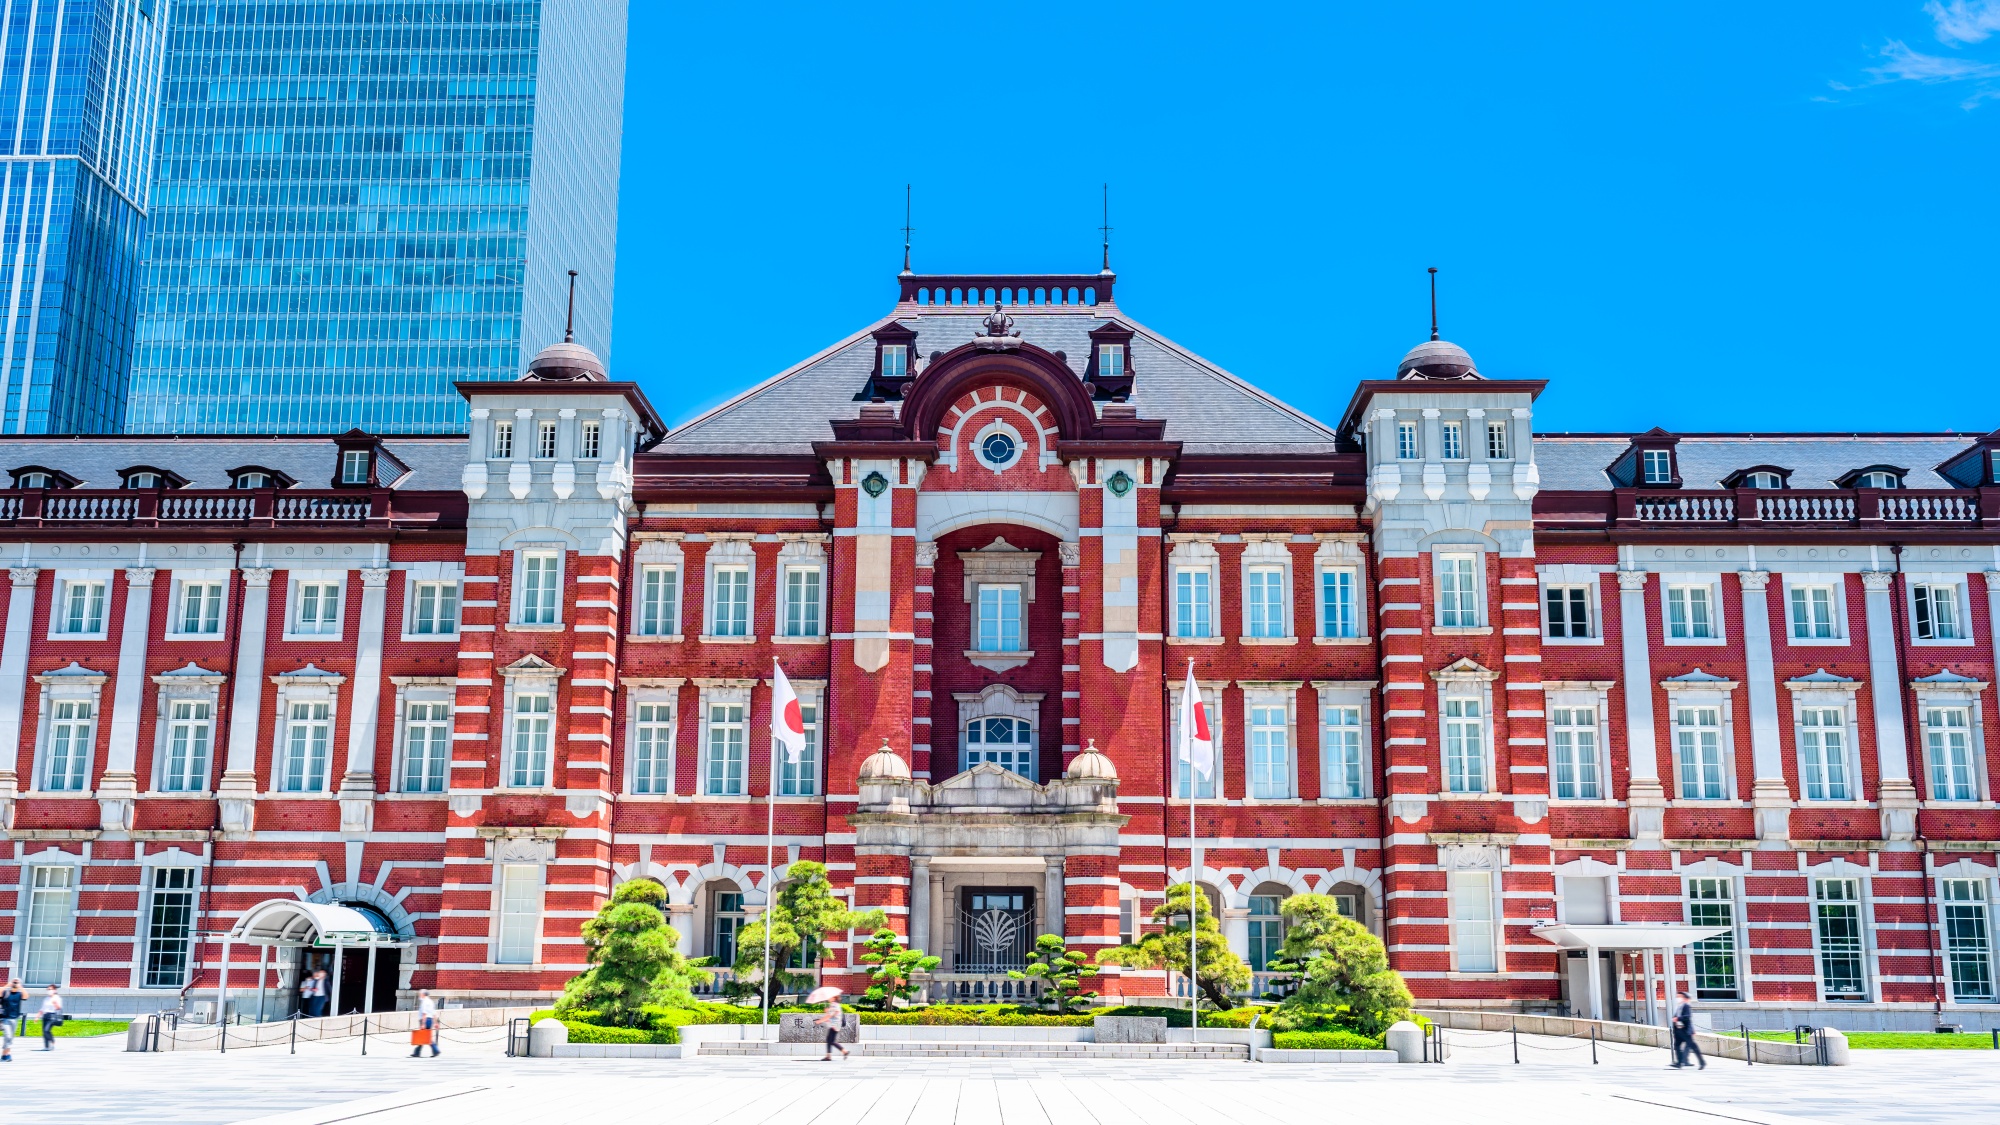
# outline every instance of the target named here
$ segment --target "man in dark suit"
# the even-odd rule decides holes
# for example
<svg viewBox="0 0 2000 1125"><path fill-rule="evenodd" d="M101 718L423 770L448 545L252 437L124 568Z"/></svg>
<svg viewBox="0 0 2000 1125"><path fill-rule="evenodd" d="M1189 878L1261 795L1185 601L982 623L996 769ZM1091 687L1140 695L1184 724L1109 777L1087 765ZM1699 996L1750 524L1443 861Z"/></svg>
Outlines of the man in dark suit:
<svg viewBox="0 0 2000 1125"><path fill-rule="evenodd" d="M1671 1027L1675 1062L1671 1065L1676 1069L1685 1067L1688 1052L1692 1052L1701 1069L1705 1069L1705 1059L1695 1039L1692 1008L1689 993L1681 990L1678 994L1678 1002L1672 1016Z"/></svg>

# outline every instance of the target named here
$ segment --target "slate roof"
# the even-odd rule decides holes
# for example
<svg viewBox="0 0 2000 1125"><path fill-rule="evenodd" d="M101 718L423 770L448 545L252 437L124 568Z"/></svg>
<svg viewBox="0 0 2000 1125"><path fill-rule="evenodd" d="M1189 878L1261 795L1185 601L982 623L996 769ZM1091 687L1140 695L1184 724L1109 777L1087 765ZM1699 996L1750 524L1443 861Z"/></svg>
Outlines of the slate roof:
<svg viewBox="0 0 2000 1125"><path fill-rule="evenodd" d="M1084 310L1064 311L1008 306L1022 339L1064 356L1080 380L1089 356L1089 333L1112 319L1134 331L1128 363L1135 383L1129 399L1142 418L1165 418L1165 439L1184 442L1184 453L1321 454L1336 451L1335 431L1127 318L1111 304ZM955 307L889 316L679 427L654 448L656 452L711 455L745 453L810 454L812 441L832 439L831 420L855 418L866 399L857 399L874 364L874 331L894 321L918 333L913 354L924 357L970 342L987 311Z"/></svg>
<svg viewBox="0 0 2000 1125"><path fill-rule="evenodd" d="M227 470L253 465L284 473L306 489L328 488L337 470L339 452L329 435L264 437L234 436L108 435L73 437L0 436L0 469L10 476L16 467L38 465L68 473L81 481L80 488L112 490L121 486L120 469L143 465L174 472L187 479L192 489L226 489L232 485ZM392 480L385 461L382 476L390 487L401 490L454 490L460 487L467 442L463 435L384 438L381 448L410 471Z"/></svg>
<svg viewBox="0 0 2000 1125"><path fill-rule="evenodd" d="M1794 489L1831 489L1835 481L1853 471L1876 466L1891 466L1908 470L1904 485L1917 489L1946 489L1958 486L1936 473L1937 466L1973 445L1972 436L1938 435L1777 434L1773 435L1679 435L1676 453L1684 489L1719 489L1723 479L1740 470L1766 465L1793 470L1787 486ZM1544 490L1560 491L1609 491L1615 486L1604 471L1629 447L1632 435L1560 435L1537 435L1534 453Z"/></svg>

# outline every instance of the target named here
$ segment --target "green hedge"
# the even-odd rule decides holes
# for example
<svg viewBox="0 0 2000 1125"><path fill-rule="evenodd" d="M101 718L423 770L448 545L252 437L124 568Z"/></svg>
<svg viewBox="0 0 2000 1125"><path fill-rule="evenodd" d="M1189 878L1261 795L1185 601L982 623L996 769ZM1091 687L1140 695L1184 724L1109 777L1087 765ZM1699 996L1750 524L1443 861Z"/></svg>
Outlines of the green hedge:
<svg viewBox="0 0 2000 1125"><path fill-rule="evenodd" d="M1381 1040L1346 1031L1297 1031L1276 1033L1273 1038L1275 1049L1342 1050L1365 1050L1380 1049L1383 1045Z"/></svg>

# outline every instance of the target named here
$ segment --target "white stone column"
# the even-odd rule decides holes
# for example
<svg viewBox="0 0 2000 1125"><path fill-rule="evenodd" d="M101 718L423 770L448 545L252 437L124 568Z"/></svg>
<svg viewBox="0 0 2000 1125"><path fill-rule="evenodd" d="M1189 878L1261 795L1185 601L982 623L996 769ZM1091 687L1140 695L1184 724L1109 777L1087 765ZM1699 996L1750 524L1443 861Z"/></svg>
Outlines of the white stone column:
<svg viewBox="0 0 2000 1125"><path fill-rule="evenodd" d="M1220 910L1220 927L1229 949L1239 957L1248 960L1249 908L1225 907Z"/></svg>
<svg viewBox="0 0 2000 1125"><path fill-rule="evenodd" d="M1628 768L1628 804L1632 838L1657 846L1663 835L1663 819L1666 796L1660 778L1654 707L1646 597L1648 572L1641 570L1621 570L1616 573L1619 585Z"/></svg>
<svg viewBox="0 0 2000 1125"><path fill-rule="evenodd" d="M131 829L134 804L137 798L136 757L156 569L148 567L126 569L127 588L111 720L106 769L97 790L103 832L123 832Z"/></svg>
<svg viewBox="0 0 2000 1125"><path fill-rule="evenodd" d="M929 857L913 856L911 860L910 901L908 918L909 936L909 947L930 952L931 904L931 890Z"/></svg>
<svg viewBox="0 0 2000 1125"><path fill-rule="evenodd" d="M235 661L225 768L217 793L224 833L244 834L254 830L254 803L258 789L255 766L260 730L262 687L272 568L244 568L238 648Z"/></svg>
<svg viewBox="0 0 2000 1125"><path fill-rule="evenodd" d="M1058 855L1045 857L1045 880L1044 884L1045 912L1045 932L1061 937L1066 936L1066 902L1064 878L1064 857Z"/></svg>
<svg viewBox="0 0 2000 1125"><path fill-rule="evenodd" d="M0 643L0 747L19 748L20 741L29 650L31 643L39 569L31 567L10 568L11 590L5 627L4 643ZM18 781L15 770L17 754L11 752L0 756L0 829L11 828Z"/></svg>
<svg viewBox="0 0 2000 1125"><path fill-rule="evenodd" d="M1752 797L1759 840L1784 841L1789 839L1789 812L1793 802L1784 775L1767 591L1771 572L1758 570L1737 571L1740 583L1754 775Z"/></svg>
<svg viewBox="0 0 2000 1125"><path fill-rule="evenodd" d="M1906 727L1893 612L1894 573L1889 571L1863 571L1862 575L1869 660L1869 689L1875 733L1879 783L1878 802L1885 841L1909 841L1915 838L1919 799L1908 766L1909 732ZM2000 596L1996 596L1995 613L2000 615ZM1989 595L1995 595L1989 574Z"/></svg>
<svg viewBox="0 0 2000 1125"><path fill-rule="evenodd" d="M693 941L694 903L673 903L669 902L664 907L668 922L678 936L677 949L683 956L692 956L694 950Z"/></svg>
<svg viewBox="0 0 2000 1125"><path fill-rule="evenodd" d="M373 767L376 754L385 623L386 589L390 572L388 568L370 568L360 570L363 586L354 675L352 681L346 763L340 786L341 831L359 833L371 830L375 790Z"/></svg>

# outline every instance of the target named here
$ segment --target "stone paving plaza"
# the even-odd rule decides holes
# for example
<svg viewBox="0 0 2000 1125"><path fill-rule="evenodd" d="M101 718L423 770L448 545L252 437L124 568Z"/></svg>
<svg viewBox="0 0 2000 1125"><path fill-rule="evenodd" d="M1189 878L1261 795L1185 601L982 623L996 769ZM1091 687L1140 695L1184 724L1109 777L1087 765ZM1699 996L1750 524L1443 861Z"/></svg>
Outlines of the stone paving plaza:
<svg viewBox="0 0 2000 1125"><path fill-rule="evenodd" d="M31 1040L0 1073L0 1092L13 1118L85 1122L257 1122L261 1125L456 1125L466 1123L658 1120L675 1125L775 1122L803 1125L1289 1125L1354 1119L1427 1123L1614 1122L1618 1125L1823 1122L1884 1123L1993 1120L1993 1078L2000 1075L2000 1051L1855 1052L1855 1066L1831 1069L1712 1063L1706 1072L1668 1071L1664 1051L1602 1052L1603 1065L1591 1066L1587 1044L1523 1037L1523 1063L1515 1066L1506 1036L1459 1032L1452 1060L1443 1066L1289 1066L1218 1062L1188 1063L894 1059L812 1060L525 1060L505 1058L497 1041L447 1043L443 1057L412 1060L402 1039L374 1040L363 1058L357 1041L227 1053L125 1054L122 1037L64 1041L50 1054Z"/></svg>

